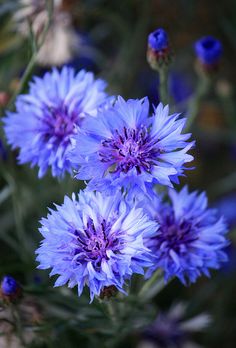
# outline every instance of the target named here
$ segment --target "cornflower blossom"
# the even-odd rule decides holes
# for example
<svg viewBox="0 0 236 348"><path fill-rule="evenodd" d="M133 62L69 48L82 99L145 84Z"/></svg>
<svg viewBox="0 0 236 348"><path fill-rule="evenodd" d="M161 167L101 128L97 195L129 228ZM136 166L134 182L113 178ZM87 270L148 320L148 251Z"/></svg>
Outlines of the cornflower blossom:
<svg viewBox="0 0 236 348"><path fill-rule="evenodd" d="M96 116L98 108L102 106L110 100L105 92L106 83L102 80L95 80L93 73L87 72L83 70L77 73L71 68L65 67L60 71L54 68L51 72L47 72L42 78L34 77L33 82L30 83L30 89L28 94L18 96L16 103L16 112L8 112L4 120L5 125L4 127L8 143L11 144L13 149L19 148L20 152L18 158L20 164L31 163L31 167L38 166L40 179L45 173L51 166L52 176L62 177L66 171L71 173L71 168L70 163L66 157L68 151L71 147L71 138L76 132L76 128L88 114L92 116Z"/></svg>
<svg viewBox="0 0 236 348"><path fill-rule="evenodd" d="M174 276L178 277L183 284L195 282L198 277L202 274L210 276L209 269L218 269L223 262L227 261L227 256L223 249L229 244L224 235L227 233L227 228L223 217L218 217L215 210L207 208L207 199L204 192L200 194L196 191L189 193L186 185L179 193L172 189L169 190L170 203L165 203L158 197L147 204L151 217L158 222L160 226L155 235L148 239L146 242L147 247L151 249L156 260L155 265L150 268L147 273L148 278L158 267L164 271L164 276L166 281Z"/></svg>
<svg viewBox="0 0 236 348"><path fill-rule="evenodd" d="M126 101L119 96L117 102L108 110L100 110L97 118L87 118L83 124L83 128L79 129L75 139L75 145L68 157L71 161L73 166L78 170L75 178L83 180L90 180L87 186L88 190L113 191L120 187L127 189L132 189L133 193L144 193L151 194L152 185L156 184L172 186L172 182L178 183L178 177L183 174L185 168L185 164L192 161L193 157L187 153L193 146L195 142L187 142L191 134L181 134L185 124L185 119L180 119L178 114L168 115L169 110L168 106L165 107L161 104L155 109L152 117L149 117L149 104L147 99Z"/></svg>
<svg viewBox="0 0 236 348"><path fill-rule="evenodd" d="M202 313L193 317L187 318L186 312L187 307L185 303L175 303L169 310L165 312L160 311L155 321L142 332L142 341L138 348L150 347L151 348L168 348L172 347L181 348L192 348L196 347L201 348L199 345L195 346L194 342L192 337L194 333L204 331L211 323L211 318L207 313Z"/></svg>
<svg viewBox="0 0 236 348"><path fill-rule="evenodd" d="M85 285L89 286L91 302L95 295L99 296L106 288L113 287L122 292L126 281L130 279L133 273L144 274L143 267L148 267L152 264L150 252L143 244L143 240L156 231L157 223L149 219L142 209L128 203L119 191L115 196L104 196L100 193L86 192L80 192L77 201L75 195L71 198L65 197L63 206L56 206L57 210L51 210L47 217L42 219L40 231L44 238L36 252L37 260L40 264L37 268L44 269L52 268L50 275L59 274L55 286L60 286L68 283L69 288L78 285L78 292L80 296Z"/></svg>

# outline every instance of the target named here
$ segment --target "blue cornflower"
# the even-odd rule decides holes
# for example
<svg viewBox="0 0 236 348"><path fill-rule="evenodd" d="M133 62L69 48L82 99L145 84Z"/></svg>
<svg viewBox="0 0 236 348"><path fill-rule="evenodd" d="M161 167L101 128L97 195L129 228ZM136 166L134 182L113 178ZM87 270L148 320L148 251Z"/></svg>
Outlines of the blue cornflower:
<svg viewBox="0 0 236 348"><path fill-rule="evenodd" d="M193 317L187 318L187 307L185 303L175 303L167 312L159 311L157 317L153 323L144 329L141 335L144 341L143 347L149 347L148 342L152 343L150 347L163 348L167 348L174 347L179 348L196 347L191 338L192 334L204 330L208 327L211 322L211 318L207 313L202 313Z"/></svg>
<svg viewBox="0 0 236 348"><path fill-rule="evenodd" d="M167 49L169 45L169 41L168 36L165 30L161 28L158 28L153 32L149 34L148 39L148 43L150 48L156 52L158 52Z"/></svg>
<svg viewBox="0 0 236 348"><path fill-rule="evenodd" d="M58 206L56 211L51 210L49 215L41 220L42 227L40 231L44 238L37 252L37 260L40 264L37 268L44 269L52 268L50 275L59 274L55 286L61 286L68 282L69 287L78 286L78 292L80 296L85 285L89 286L91 302L95 295L100 295L104 288L115 287L120 291L124 292L123 288L125 281L130 279L133 273L144 274L143 268L151 265L149 250L143 245L143 239L157 230L157 223L153 221L144 213L142 209L130 204L125 200L119 191L113 196L104 196L100 193L86 192L80 192L77 201L74 194L71 198L65 197L63 206Z"/></svg>
<svg viewBox="0 0 236 348"><path fill-rule="evenodd" d="M192 134L181 134L185 123L185 119L179 119L179 114L168 115L169 110L168 106L165 107L161 104L156 108L152 117L149 117L149 104L147 99L126 101L119 97L112 109L100 111L97 118L87 118L83 124L83 129L79 129L78 133L75 137L75 146L69 157L75 168L78 168L77 178L83 180L91 180L87 186L89 190L112 191L118 187L131 188L137 192L143 192L148 193L149 188L154 184L158 184L172 186L172 182L178 182L178 176L182 174L185 167L185 163L192 161L193 157L186 152L193 146L194 142L186 142Z"/></svg>
<svg viewBox="0 0 236 348"><path fill-rule="evenodd" d="M223 49L222 50L222 45L220 41L211 36L205 36L197 41L195 44L195 52L199 60L204 64L210 66L217 64L222 55Z"/></svg>
<svg viewBox="0 0 236 348"><path fill-rule="evenodd" d="M1 291L3 295L8 296L15 294L19 286L16 280L11 276L4 276L1 283Z"/></svg>
<svg viewBox="0 0 236 348"><path fill-rule="evenodd" d="M19 160L20 164L30 162L32 167L36 165L39 167L39 177L42 177L51 166L53 176L63 176L66 171L71 172L70 162L65 157L71 146L71 138L76 132L76 126L80 125L83 120L89 114L96 117L97 108L104 104L108 99L107 95L104 91L106 85L104 81L100 80L95 80L93 74L82 70L77 74L72 68L64 67L61 72L54 68L52 72L48 72L41 78L35 77L30 86L29 94L18 96L16 103L16 112L8 112L7 116L4 120L7 139L14 149L20 147Z"/></svg>
<svg viewBox="0 0 236 348"><path fill-rule="evenodd" d="M147 239L147 245L152 251L156 258L156 264L148 270L147 277L149 277L155 269L159 268L163 269L166 280L175 276L179 278L184 285L187 281L194 282L202 274L209 276L209 268L218 269L222 262L228 261L226 254L222 249L229 244L225 237L227 229L224 219L216 216L215 210L207 208L207 199L205 193L200 194L196 191L189 193L186 186L178 193L172 189L168 190L171 203L164 203L158 197L149 204L151 216L159 223L160 227L157 231L155 236Z"/></svg>

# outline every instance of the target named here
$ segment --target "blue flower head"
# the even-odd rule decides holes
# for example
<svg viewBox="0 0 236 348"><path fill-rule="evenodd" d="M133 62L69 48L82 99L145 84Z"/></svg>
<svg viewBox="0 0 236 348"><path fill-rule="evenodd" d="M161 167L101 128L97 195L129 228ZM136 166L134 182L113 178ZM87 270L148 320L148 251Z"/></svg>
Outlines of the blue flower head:
<svg viewBox="0 0 236 348"><path fill-rule="evenodd" d="M1 283L1 291L3 295L8 296L14 295L16 293L19 286L17 282L13 277L8 275L9 276L4 276Z"/></svg>
<svg viewBox="0 0 236 348"><path fill-rule="evenodd" d="M199 314L193 317L187 318L187 308L186 303L176 303L167 311L158 311L158 315L154 322L147 326L142 333L143 338L147 341L153 343L152 347L164 348L175 347L180 347L184 348L191 347L195 347L195 344L192 344L190 340L193 333L199 332L207 328L211 322L211 318L208 314L204 313Z"/></svg>
<svg viewBox="0 0 236 348"><path fill-rule="evenodd" d="M168 36L165 30L161 28L160 28L158 29L157 29L153 32L149 34L148 39L148 43L150 48L156 52L158 52L164 50L168 48L169 44Z"/></svg>
<svg viewBox="0 0 236 348"><path fill-rule="evenodd" d="M198 58L203 64L211 66L217 64L222 55L222 51L223 51L221 42L213 37L211 36L205 36L197 41L195 44L195 52Z"/></svg>
<svg viewBox="0 0 236 348"><path fill-rule="evenodd" d="M189 193L186 186L178 193L172 189L168 190L171 203L163 203L161 199L156 198L149 203L151 216L159 223L160 227L157 231L155 236L147 239L147 245L152 251L156 258L156 264L149 269L147 275L148 276L158 268L163 269L166 281L176 275L184 285L187 281L194 282L202 274L209 276L209 268L218 269L221 265L221 263L227 261L226 253L222 249L229 244L225 237L227 228L223 218L217 218L215 210L207 208L207 199L205 193L198 194L198 192Z"/></svg>
<svg viewBox="0 0 236 348"><path fill-rule="evenodd" d="M63 176L65 172L71 172L70 162L65 157L71 146L71 138L76 131L76 126L80 125L83 120L89 114L96 117L97 112L97 108L104 104L108 99L107 95L104 91L106 85L104 81L100 80L95 80L93 74L82 70L77 74L72 68L65 67L60 71L54 68L52 72L47 72L43 78L35 77L30 86L29 94L18 96L16 103L16 112L9 112L4 120L7 139L14 149L19 147L20 151L18 159L20 164L26 163L30 162L32 167L36 165L39 167L39 177L42 177L51 166L52 176Z"/></svg>
<svg viewBox="0 0 236 348"><path fill-rule="evenodd" d="M43 269L53 268L50 275L59 274L55 286L61 286L68 282L69 287L78 286L78 292L80 296L85 285L90 288L91 302L95 295L99 296L105 287L114 287L123 292L125 281L130 279L133 273L144 274L143 268L152 265L150 253L142 241L157 230L157 223L151 220L141 209L129 204L118 191L114 196L104 196L100 193L86 192L80 192L77 201L74 194L72 200L66 196L62 206L56 206L57 210L50 210L50 214L41 221L42 226L40 231L44 238L37 252L37 260L40 264L38 268Z"/></svg>
<svg viewBox="0 0 236 348"><path fill-rule="evenodd" d="M172 186L172 182L178 182L178 176L182 174L185 168L185 163L192 161L193 157L186 152L193 146L194 142L186 142L190 138L190 134L181 134L185 123L185 119L179 119L179 114L168 115L169 110L168 106L165 107L161 104L156 108L152 117L149 117L149 104L147 99L126 101L119 97L114 106L108 110L100 111L97 118L87 118L83 124L83 128L79 129L78 133L75 137L75 146L69 157L74 167L78 169L77 178L83 180L90 180L87 187L89 190L110 191L114 191L117 187L132 188L136 193L141 192L148 193L153 184L158 184Z"/></svg>

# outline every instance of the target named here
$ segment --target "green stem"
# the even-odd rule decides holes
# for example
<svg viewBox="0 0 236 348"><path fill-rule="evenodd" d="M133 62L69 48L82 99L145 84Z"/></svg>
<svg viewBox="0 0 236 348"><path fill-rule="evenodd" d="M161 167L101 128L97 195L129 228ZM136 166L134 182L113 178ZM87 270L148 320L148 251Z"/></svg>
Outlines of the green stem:
<svg viewBox="0 0 236 348"><path fill-rule="evenodd" d="M138 294L138 296L140 299L140 300L144 302L151 299L152 298L163 288L165 284L164 283L162 271L159 269L156 270L156 271L150 279L143 285Z"/></svg>
<svg viewBox="0 0 236 348"><path fill-rule="evenodd" d="M10 100L7 106L8 109L10 109L14 102L17 96L23 91L26 84L33 69L35 64L38 51L34 52L27 66L21 79L20 83L18 87L15 91Z"/></svg>
<svg viewBox="0 0 236 348"><path fill-rule="evenodd" d="M29 261L29 257L27 245L27 240L25 232L25 230L20 209L18 197L18 192L17 194L15 182L13 178L7 171L3 170L3 176L6 181L8 184L12 192L12 201L13 211L15 222L17 236L19 244L20 245L22 246L23 251L21 255L23 261L27 262Z"/></svg>
<svg viewBox="0 0 236 348"><path fill-rule="evenodd" d="M114 323L112 324L116 324L117 320L116 315L116 311L114 307L114 302L113 304L111 300L110 299L107 303L108 312L112 322Z"/></svg>
<svg viewBox="0 0 236 348"><path fill-rule="evenodd" d="M53 7L54 1L52 0L47 0L46 5L48 13L48 19L43 31L42 34L40 42L37 45L34 40L33 43L33 52L29 62L25 70L20 82L19 86L14 93L9 102L7 108L9 108L10 109L16 98L24 89L27 82L31 74L36 62L38 52L39 52L44 43L51 23L53 12Z"/></svg>
<svg viewBox="0 0 236 348"><path fill-rule="evenodd" d="M189 104L188 111L189 117L188 117L185 129L185 131L189 131L191 128L199 112L200 105L203 98L205 96L209 89L211 84L211 79L205 75L201 75L199 79L196 92L193 98L192 97Z"/></svg>
<svg viewBox="0 0 236 348"><path fill-rule="evenodd" d="M160 92L160 100L164 105L167 104L168 104L168 67L164 66L158 70L159 74Z"/></svg>

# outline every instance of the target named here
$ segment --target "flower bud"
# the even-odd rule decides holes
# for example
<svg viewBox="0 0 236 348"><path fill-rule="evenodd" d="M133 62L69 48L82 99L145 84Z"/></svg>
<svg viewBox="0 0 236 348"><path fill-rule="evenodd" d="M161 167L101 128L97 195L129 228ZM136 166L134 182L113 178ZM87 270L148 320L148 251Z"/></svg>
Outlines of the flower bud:
<svg viewBox="0 0 236 348"><path fill-rule="evenodd" d="M21 286L19 284L14 278L8 275L3 277L0 288L0 298L7 302L13 302L19 298L21 296L22 292Z"/></svg>
<svg viewBox="0 0 236 348"><path fill-rule="evenodd" d="M170 61L171 56L170 52L169 41L168 36L165 30L161 28L157 29L148 35L148 43L147 58L148 62L153 69L155 70L159 70L164 65L168 65Z"/></svg>
<svg viewBox="0 0 236 348"><path fill-rule="evenodd" d="M100 298L103 299L108 299L115 296L116 295L118 291L116 287L113 285L109 286L105 286L102 290L100 294Z"/></svg>
<svg viewBox="0 0 236 348"><path fill-rule="evenodd" d="M202 70L206 72L210 72L216 70L218 67L219 61L222 55L223 49L222 50L222 45L220 41L211 36L206 36L196 41L195 46L195 52L200 66Z"/></svg>

